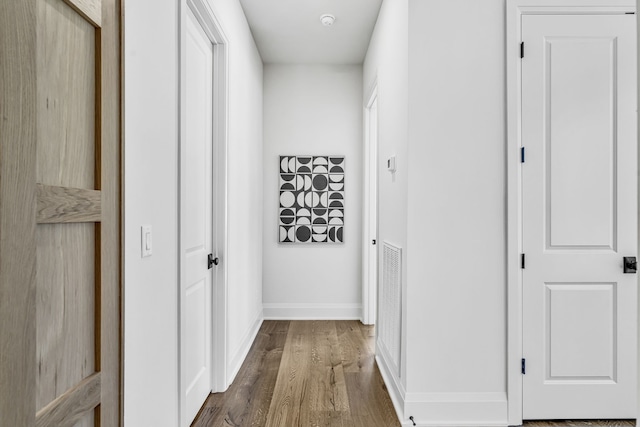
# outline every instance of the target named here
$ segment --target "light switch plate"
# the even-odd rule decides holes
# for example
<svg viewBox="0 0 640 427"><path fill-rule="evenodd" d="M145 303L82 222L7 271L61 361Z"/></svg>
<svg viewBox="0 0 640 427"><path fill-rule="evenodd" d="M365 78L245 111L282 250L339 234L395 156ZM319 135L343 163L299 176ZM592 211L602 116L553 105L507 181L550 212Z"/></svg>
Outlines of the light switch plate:
<svg viewBox="0 0 640 427"><path fill-rule="evenodd" d="M142 257L148 257L152 255L152 225L143 225L141 228L141 251Z"/></svg>

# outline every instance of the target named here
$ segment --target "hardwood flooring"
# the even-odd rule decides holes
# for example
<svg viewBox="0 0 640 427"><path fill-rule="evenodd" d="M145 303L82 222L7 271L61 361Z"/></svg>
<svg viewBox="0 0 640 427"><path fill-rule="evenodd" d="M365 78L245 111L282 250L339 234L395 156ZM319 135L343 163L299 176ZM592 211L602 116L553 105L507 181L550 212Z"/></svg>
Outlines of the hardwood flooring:
<svg viewBox="0 0 640 427"><path fill-rule="evenodd" d="M386 388L374 359L374 328L356 321L265 321L262 326L239 373L227 392L210 395L191 427L318 427L322 426L363 427L396 427L400 426ZM561 421L526 421L523 427L634 427L635 420L588 421L582 420L565 420Z"/></svg>
<svg viewBox="0 0 640 427"><path fill-rule="evenodd" d="M363 325L358 321L265 321L239 373L227 392L210 395L192 425L196 427L238 426L301 427L339 426L350 427L395 427L400 425L386 388L374 359L374 340L373 327Z"/></svg>

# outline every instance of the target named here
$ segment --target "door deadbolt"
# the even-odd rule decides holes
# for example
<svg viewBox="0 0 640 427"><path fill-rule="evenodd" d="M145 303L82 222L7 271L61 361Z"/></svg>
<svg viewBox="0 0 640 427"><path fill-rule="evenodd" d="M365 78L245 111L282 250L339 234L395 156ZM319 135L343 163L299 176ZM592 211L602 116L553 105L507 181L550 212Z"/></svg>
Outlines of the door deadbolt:
<svg viewBox="0 0 640 427"><path fill-rule="evenodd" d="M638 265L636 257L624 257L623 260L623 269L624 273L636 274L637 270L637 265Z"/></svg>

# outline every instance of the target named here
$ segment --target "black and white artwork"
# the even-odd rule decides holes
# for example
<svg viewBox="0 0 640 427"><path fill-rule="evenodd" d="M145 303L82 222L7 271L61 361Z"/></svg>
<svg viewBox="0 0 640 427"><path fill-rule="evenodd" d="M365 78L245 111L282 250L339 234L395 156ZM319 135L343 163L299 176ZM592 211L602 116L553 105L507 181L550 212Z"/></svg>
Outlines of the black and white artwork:
<svg viewBox="0 0 640 427"><path fill-rule="evenodd" d="M344 243L344 194L345 156L280 156L279 174L279 243Z"/></svg>

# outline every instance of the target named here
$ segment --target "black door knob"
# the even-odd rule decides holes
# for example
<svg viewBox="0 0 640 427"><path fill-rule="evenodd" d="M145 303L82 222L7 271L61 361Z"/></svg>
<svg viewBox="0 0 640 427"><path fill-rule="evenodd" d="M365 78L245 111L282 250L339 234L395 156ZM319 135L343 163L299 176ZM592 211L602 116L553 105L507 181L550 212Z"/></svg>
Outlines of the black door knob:
<svg viewBox="0 0 640 427"><path fill-rule="evenodd" d="M213 254L209 254L208 257L208 269L210 269L215 265L217 266L219 263L219 259L220 258L216 257L214 259Z"/></svg>
<svg viewBox="0 0 640 427"><path fill-rule="evenodd" d="M637 270L637 261L636 257L624 257L623 260L623 269L624 273L636 274Z"/></svg>

